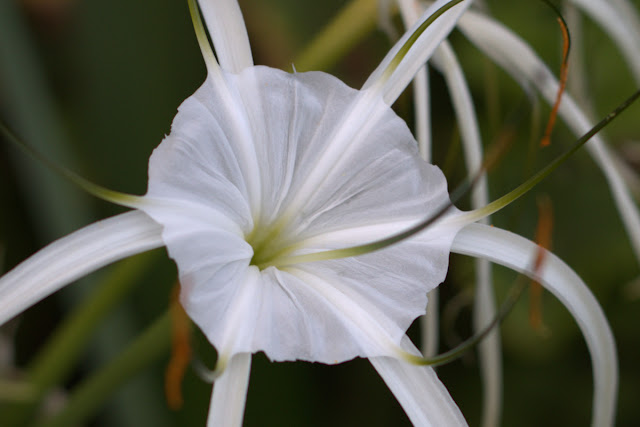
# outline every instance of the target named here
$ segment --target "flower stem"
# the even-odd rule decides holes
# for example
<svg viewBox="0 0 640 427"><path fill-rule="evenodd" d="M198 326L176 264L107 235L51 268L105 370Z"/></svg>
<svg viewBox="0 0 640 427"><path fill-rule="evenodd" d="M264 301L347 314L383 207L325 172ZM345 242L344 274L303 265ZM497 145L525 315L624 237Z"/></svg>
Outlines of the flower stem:
<svg viewBox="0 0 640 427"><path fill-rule="evenodd" d="M168 352L171 342L171 321L168 311L159 318L122 353L101 370L80 384L73 392L65 408L54 417L39 424L42 427L84 425L87 419L120 385L128 380L143 367L149 365Z"/></svg>

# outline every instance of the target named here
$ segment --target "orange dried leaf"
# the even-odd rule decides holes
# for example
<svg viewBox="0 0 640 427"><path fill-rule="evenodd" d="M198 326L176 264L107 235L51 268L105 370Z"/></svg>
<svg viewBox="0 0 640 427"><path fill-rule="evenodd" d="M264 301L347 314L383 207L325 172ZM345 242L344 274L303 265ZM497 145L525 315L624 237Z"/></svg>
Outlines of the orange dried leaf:
<svg viewBox="0 0 640 427"><path fill-rule="evenodd" d="M172 353L166 370L165 379L165 393L168 405L171 409L176 410L181 409L183 402L181 384L190 361L191 357L190 332L190 320L179 301L179 284L176 284L172 292L170 306L170 313L172 321Z"/></svg>
<svg viewBox="0 0 640 427"><path fill-rule="evenodd" d="M540 197L538 201L539 219L535 239L539 246L539 250L536 257L534 267L536 271L542 268L547 251L551 248L553 221L553 213L550 199L547 197ZM540 284L534 281L531 285L530 290L530 301L529 320L532 328L538 331L542 331L546 330L542 321L542 288Z"/></svg>
<svg viewBox="0 0 640 427"><path fill-rule="evenodd" d="M563 59L560 73L559 86L555 101L545 130L545 133L541 141L541 146L548 146L550 143L550 138L557 116L562 97L565 90L568 76L568 58L570 46L570 39L568 29L564 20L559 17L557 19L562 31L563 41Z"/></svg>

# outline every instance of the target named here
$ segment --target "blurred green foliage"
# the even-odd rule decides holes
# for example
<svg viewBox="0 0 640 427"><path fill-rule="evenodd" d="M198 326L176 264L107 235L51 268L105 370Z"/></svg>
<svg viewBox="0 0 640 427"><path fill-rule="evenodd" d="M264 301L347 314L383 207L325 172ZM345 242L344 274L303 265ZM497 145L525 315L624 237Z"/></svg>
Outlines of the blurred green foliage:
<svg viewBox="0 0 640 427"><path fill-rule="evenodd" d="M13 25L0 25L0 114L25 138L55 160L110 188L138 194L145 192L147 158L167 133L179 103L193 93L206 76L184 0L97 1L93 0L1 0L4 15ZM640 335L636 330L640 305L639 269L601 173L586 153L579 153L527 196L493 217L493 223L533 239L537 219L536 194L549 194L554 208L553 250L582 276L603 306L616 337L620 359L621 380L618 422L621 426L637 423L640 391ZM544 295L544 322L550 333L543 336L528 325L528 304L522 300L502 326L505 364L504 425L587 425L591 414L592 379L588 351L574 322L560 303ZM272 364L260 353L254 359L245 420L246 425L409 425L404 413L366 360L356 360L337 366L303 363ZM15 152L7 143L0 146L0 244L5 248L4 269L8 269L56 237L122 210L87 196ZM304 47L347 1L242 0L242 6L257 63L287 69ZM175 266L163 254L113 314L103 321L64 388L70 389L117 354L167 308L170 290L176 279ZM170 426L204 424L211 389L189 370L183 384L185 406L179 411L169 411L163 396L163 377L168 355L124 385L94 418L90 425ZM486 146L497 138L501 123L522 101L521 89L456 33L451 37L473 91ZM586 19L584 30L588 84L597 116L603 116L636 88L616 48L597 26ZM93 282L99 281L100 271L30 309L16 325L16 365L25 367L70 307L81 302ZM552 12L539 1L517 2L490 0L492 13L528 40L557 73L561 58L561 36ZM526 177L525 171L539 168L576 139L559 123L551 147L538 151L535 160L529 156L529 124L525 122L510 152L490 175L491 195L503 195ZM479 372L473 354L438 370L471 425L478 425L481 398ZM373 31L328 71L355 87L361 85L392 44L380 31ZM455 121L442 77L432 71L435 164L443 164L455 138ZM449 276L442 288L444 311L473 287L472 262L464 257L453 257ZM605 131L613 150L626 150L640 143L640 105L635 106ZM464 306L452 325L442 325L444 337L469 335L469 306ZM496 289L501 296L515 278L515 273L496 267ZM196 336L197 355L210 364L216 355L202 336ZM458 158L447 171L451 188L465 176L463 163ZM411 96L405 95L394 106L411 123ZM491 95L500 100L497 115L487 106ZM442 349L456 343L444 341Z"/></svg>

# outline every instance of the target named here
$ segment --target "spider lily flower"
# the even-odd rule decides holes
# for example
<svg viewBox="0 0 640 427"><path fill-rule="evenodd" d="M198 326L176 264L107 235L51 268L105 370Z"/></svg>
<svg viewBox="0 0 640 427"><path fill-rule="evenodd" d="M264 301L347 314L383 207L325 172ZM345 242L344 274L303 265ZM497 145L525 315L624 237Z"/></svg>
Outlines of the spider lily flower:
<svg viewBox="0 0 640 427"><path fill-rule="evenodd" d="M233 0L201 0L200 5L217 54L211 52L199 18L193 19L209 75L203 85L180 106L170 133L150 157L148 194L140 197L98 191L104 197L136 210L95 223L51 244L0 278L0 323L74 280L106 264L138 252L165 245L178 266L184 309L216 348L219 356L209 415L209 425L238 425L242 419L252 353L262 351L274 361L301 360L335 364L357 357L369 358L415 425L465 425L465 419L431 367L411 364L421 355L404 333L414 319L424 313L427 293L445 279L450 250L492 260L534 277L562 299L578 320L592 355L595 379L594 424L612 423L617 384L617 366L613 338L601 309L582 281L561 261L550 254L541 269L532 267L540 249L533 243L511 233L474 223L487 212L464 213L452 207L443 215L435 215L450 204L446 181L438 168L421 160L412 134L390 107L418 70L447 35L472 1L436 2L389 53L360 90L351 89L332 76L318 72L294 74L254 65L239 5ZM421 223L428 216L436 220L420 233L410 233L392 245L374 244ZM192 14L199 15L192 1Z"/></svg>

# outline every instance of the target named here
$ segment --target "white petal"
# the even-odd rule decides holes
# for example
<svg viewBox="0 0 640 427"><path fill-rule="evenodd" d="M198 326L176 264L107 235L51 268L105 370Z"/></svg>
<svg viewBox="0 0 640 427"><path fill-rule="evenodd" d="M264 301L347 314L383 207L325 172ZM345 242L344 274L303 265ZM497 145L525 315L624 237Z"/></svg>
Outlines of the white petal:
<svg viewBox="0 0 640 427"><path fill-rule="evenodd" d="M414 94L416 137L421 157L427 163L431 163L431 144L432 146L431 125L430 96L429 71L425 64L418 72L414 78L413 82Z"/></svg>
<svg viewBox="0 0 640 427"><path fill-rule="evenodd" d="M440 381L432 368L425 366L414 366L403 361L387 357L374 357L369 360L381 376L403 408L414 426L431 426L435 427L448 426L466 426L467 424L462 414L445 387ZM421 355L405 335L403 342L404 349L415 355Z"/></svg>
<svg viewBox="0 0 640 427"><path fill-rule="evenodd" d="M459 27L474 44L507 70L512 75L527 79L536 86L549 103L554 103L558 87L557 80L544 64L524 41L500 24L480 14L469 12L459 21ZM621 216L628 233L637 258L640 259L640 214L622 177L616 166L616 161L600 136L596 135L585 146L604 173ZM559 110L559 114L576 135L580 136L590 130L592 125L569 95L565 93Z"/></svg>
<svg viewBox="0 0 640 427"><path fill-rule="evenodd" d="M295 158L286 157L279 164L288 163L291 170L284 186L272 181L272 187L287 190L278 206L282 207L278 216L286 218L289 222L288 230L293 234L307 236L350 227L426 216L448 202L446 182L437 168L422 162L417 155L416 143L405 123L378 97L352 90L327 75L319 73L296 74L299 80L295 129L306 129L305 133L297 132L290 145L296 149ZM279 160L275 157L272 164L277 165Z"/></svg>
<svg viewBox="0 0 640 427"><path fill-rule="evenodd" d="M239 224L244 231L253 224L249 212L261 212L258 218L263 225L294 217L288 228L302 228L310 234L314 228L326 231L328 227L346 227L369 222L368 218L414 218L420 210L422 217L438 208L438 201L447 202L446 182L437 168L425 164L416 157L415 141L405 123L379 99L351 89L333 77L319 72L290 74L264 67L253 67L238 75L227 75L230 90L238 96L232 100L218 101L221 94L207 82L194 96L183 103L173 125L172 133L154 153L150 162L150 180L148 196L211 205ZM238 118L229 118L227 102L234 103ZM228 123L234 120L238 125L234 127Z"/></svg>
<svg viewBox="0 0 640 427"><path fill-rule="evenodd" d="M253 325L254 310L252 304L259 304L259 295L252 299L251 294L258 291L260 287L248 282L248 268L253 252L244 239L242 232L225 218L206 205L185 203L182 210L172 206L159 205L146 208L150 215L164 225L162 236L169 254L177 262L181 286L181 302L188 314L225 358L229 358L234 352L251 351L248 347L251 342L252 332L248 338L242 334L245 325ZM230 339L230 333L235 335L236 339ZM245 316L241 323L238 316ZM171 202L179 205L179 200Z"/></svg>
<svg viewBox="0 0 640 427"><path fill-rule="evenodd" d="M248 266L249 259L234 261L226 258L235 250L226 240L213 242L206 265L185 274L180 255L176 257L183 287L182 301L186 310L225 359L239 352L264 352L272 361L301 360L337 363L354 358L385 355L397 357L400 340L414 319L424 313L427 292L443 281L447 269L449 248L458 228L435 226L414 238L375 253L347 259L296 265L281 270L271 267L260 272L255 266ZM408 228L411 222L359 229L343 230L315 237L304 245L309 250L323 250L358 240L381 238ZM182 244L192 241L198 246L195 235ZM176 245L168 244L171 254ZM215 249L214 245L229 244ZM206 236L203 241L212 240Z"/></svg>
<svg viewBox="0 0 640 427"><path fill-rule="evenodd" d="M422 167L417 164L415 141L405 123L375 94L368 92L359 92L347 87L337 79L322 73L295 74L295 84L289 84L289 98L294 100L295 108L285 122L280 120L285 136L287 152L279 153L271 148L278 157L270 156L272 167L278 168L277 164L286 165L288 169L279 181L271 181L272 187L284 190L278 194L282 199L276 201L276 207L282 207L278 215L288 219L296 217L290 228L323 228L323 224L335 221L339 213L329 216L327 211L351 205L367 204L374 210L379 211L390 206L372 198L375 186L386 179L396 180L388 175L396 173L392 170L405 168L419 181ZM355 208L339 219L341 224L360 223L362 218L353 218L368 210ZM283 145L277 138L271 138L266 147ZM398 213L403 209L398 205Z"/></svg>
<svg viewBox="0 0 640 427"><path fill-rule="evenodd" d="M384 355L399 357L399 338L393 339L404 334L390 316L378 309L370 297L347 280L336 280L337 274L330 275L336 267L327 267L325 271L312 269L308 268L289 268L284 272L274 271L279 277L279 283L287 292L292 303L285 301L286 313L290 314L291 328L299 328L299 331L289 331L289 337L275 330L281 322L273 325L275 334L270 335L270 339L277 339L279 352L283 348L295 346L299 347L298 353L304 354L304 360L316 361L329 364L342 362L358 356L365 357ZM285 320L275 303L272 309L278 312L278 320ZM302 343L292 343L287 344L286 340L300 338Z"/></svg>
<svg viewBox="0 0 640 427"><path fill-rule="evenodd" d="M414 239L368 257L291 267L282 272L270 267L262 271L251 265L256 235L266 238L263 245L281 244L294 255L367 243L406 229L450 203L444 177L436 167L425 163L418 156L416 143L405 123L375 93L354 91L330 75L316 72L290 74L264 67L251 67L237 74L224 73L224 82L210 80L190 99L182 105L169 135L150 159L149 203L143 209L164 227L163 237L171 257L177 261L182 287L182 300L186 310L225 358L239 352L263 351L274 360L304 359L333 363L359 356L388 355L396 351L400 338L413 319L424 311L427 291L438 285L446 273L449 247L458 228L434 225ZM379 278L362 280L367 271L376 271Z"/></svg>
<svg viewBox="0 0 640 427"><path fill-rule="evenodd" d="M29 258L0 278L0 325L40 300L77 279L108 264L131 255L162 246L161 227L142 212L134 211L92 224L52 243Z"/></svg>
<svg viewBox="0 0 640 427"><path fill-rule="evenodd" d="M534 271L535 260L540 249L537 245L520 236L507 231L479 224L472 224L459 231L451 251L476 257L482 257L525 274L539 282L564 304L576 320L584 336L591 354L595 386L592 426L606 426L613 425L615 415L618 375L616 348L611 330L601 308L591 292L577 274L552 253L546 253L545 261L539 271Z"/></svg>
<svg viewBox="0 0 640 427"><path fill-rule="evenodd" d="M227 216L244 229L252 227L252 208L259 204L260 192L259 169L253 138L249 131L246 114L237 94L225 81L208 78L195 94L182 103L172 125L172 132L154 151L149 162L149 185L147 197L154 199L177 199L189 203L216 206L216 210Z"/></svg>
<svg viewBox="0 0 640 427"><path fill-rule="evenodd" d="M278 342L272 352L288 347L290 353L297 353L300 359L336 363L358 356L365 357L396 354L401 337L416 317L424 314L427 300L426 293L441 283L447 272L449 246L458 229L435 226L413 238L380 251L360 256L344 259L296 265L278 273L271 273L279 282L266 300L271 306L264 305L265 319L269 309L278 314L271 314L272 322L260 321L258 328L270 328L256 334ZM408 228L411 223L407 222L343 230L317 236L305 242L305 250L320 251L367 239L378 239ZM285 326L287 319L293 319Z"/></svg>
<svg viewBox="0 0 640 427"><path fill-rule="evenodd" d="M387 76L387 69L397 54L420 25L424 21L450 0L438 0L426 10L421 19L412 27L405 34L390 51L363 86L363 90L371 88L381 93L386 103L391 105L404 90L418 70L429 58L436 48L450 33L459 18L471 4L472 0L463 1L446 12L428 27L411 47L392 74Z"/></svg>
<svg viewBox="0 0 640 427"><path fill-rule="evenodd" d="M483 391L483 397L482 426L499 426L502 413L503 381L502 356L500 331L494 328L478 345L479 360ZM474 331L478 333L488 326L496 315L495 300L491 268L491 264L486 259L476 259L476 288L474 302L473 319Z"/></svg>
<svg viewBox="0 0 640 427"><path fill-rule="evenodd" d="M219 358L217 367L223 369L234 355L240 353L253 353L261 350L256 342L256 335L260 333L260 308L269 302L264 300L264 295L269 293L268 286L256 266L247 267L247 263L240 263L221 265L218 270L204 280L192 280L190 275L181 275L181 282L187 281L187 286L183 284L181 298L186 311L190 316L200 327L210 341L217 348ZM228 274L224 271L229 270L232 274Z"/></svg>
<svg viewBox="0 0 640 427"><path fill-rule="evenodd" d="M636 83L640 84L640 23L637 12L634 7L624 0L572 0L572 2L587 12L594 21L598 22L616 43L620 49L626 60L632 70Z"/></svg>
<svg viewBox="0 0 640 427"><path fill-rule="evenodd" d="M251 363L251 354L239 354L232 358L227 368L219 379L215 382L211 399L207 424L208 427L230 427L241 426L244 414L249 378Z"/></svg>
<svg viewBox="0 0 640 427"><path fill-rule="evenodd" d="M245 68L253 66L253 61L246 28L240 8L236 0L199 0L200 7L210 35L214 45L218 59L222 68L227 71L234 73L239 73Z"/></svg>

